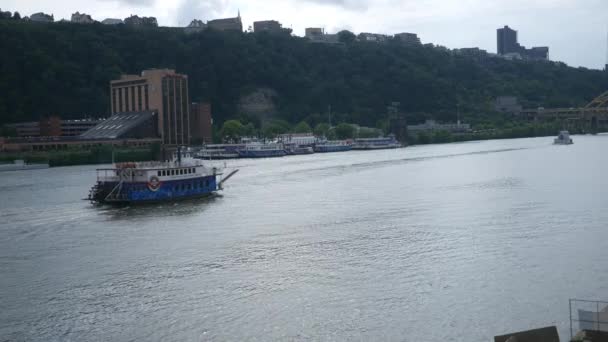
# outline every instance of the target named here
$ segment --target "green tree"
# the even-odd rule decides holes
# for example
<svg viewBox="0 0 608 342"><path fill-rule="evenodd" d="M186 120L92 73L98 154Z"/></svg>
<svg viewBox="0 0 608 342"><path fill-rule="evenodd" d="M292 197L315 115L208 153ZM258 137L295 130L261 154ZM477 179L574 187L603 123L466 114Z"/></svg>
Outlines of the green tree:
<svg viewBox="0 0 608 342"><path fill-rule="evenodd" d="M310 133L312 130L309 124L304 121L299 122L294 128L294 132L297 133Z"/></svg>
<svg viewBox="0 0 608 342"><path fill-rule="evenodd" d="M221 135L223 139L234 141L241 137L244 132L244 127L240 121L236 120L227 120L223 125L221 131Z"/></svg>
<svg viewBox="0 0 608 342"><path fill-rule="evenodd" d="M355 129L352 125L345 123L339 123L335 128L335 132L338 139L350 139L354 138L355 130Z"/></svg>
<svg viewBox="0 0 608 342"><path fill-rule="evenodd" d="M339 42L347 44L353 43L356 39L356 35L350 31L346 30L341 30L343 31L338 32L338 38Z"/></svg>
<svg viewBox="0 0 608 342"><path fill-rule="evenodd" d="M325 123L319 123L321 124L317 124L314 129L313 132L315 136L323 136L327 137L329 132L331 128L329 124Z"/></svg>

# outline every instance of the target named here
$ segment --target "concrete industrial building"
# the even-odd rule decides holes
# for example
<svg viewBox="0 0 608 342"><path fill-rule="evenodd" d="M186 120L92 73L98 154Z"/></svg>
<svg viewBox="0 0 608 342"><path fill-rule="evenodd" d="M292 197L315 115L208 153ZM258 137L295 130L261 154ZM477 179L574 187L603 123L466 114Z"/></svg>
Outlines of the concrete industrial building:
<svg viewBox="0 0 608 342"><path fill-rule="evenodd" d="M394 35L394 38L402 43L402 44L407 45L416 46L421 45L421 41L419 37L414 33L410 33L404 32L402 33L398 33Z"/></svg>
<svg viewBox="0 0 608 342"><path fill-rule="evenodd" d="M95 22L90 15L83 13L82 14L77 11L77 12L72 14L71 16L71 20L69 20L73 23L77 23L88 24L93 23Z"/></svg>
<svg viewBox="0 0 608 342"><path fill-rule="evenodd" d="M259 32L268 32L277 33L282 31L283 30L282 26L278 21L272 20L267 20L265 21L257 21L253 23L254 32L258 33Z"/></svg>
<svg viewBox="0 0 608 342"><path fill-rule="evenodd" d="M85 132L104 120L92 119L68 120L62 120L57 116L49 116L51 117L44 118L37 122L25 122L5 125L7 127L13 129L16 133L17 137L23 138L32 137L55 137L78 136Z"/></svg>
<svg viewBox="0 0 608 342"><path fill-rule="evenodd" d="M212 143L212 126L211 105L208 103L192 103L190 113L191 123L190 121L191 142L195 144L200 143Z"/></svg>
<svg viewBox="0 0 608 342"><path fill-rule="evenodd" d="M46 14L42 12L38 12L31 15L29 18L30 21L39 22L46 22L51 23L49 22L54 22L54 17L51 13L51 15Z"/></svg>
<svg viewBox="0 0 608 342"><path fill-rule="evenodd" d="M229 18L210 20L207 23L208 28L220 31L235 31L242 32L243 30L242 21L240 15L240 11L238 16L234 18Z"/></svg>
<svg viewBox="0 0 608 342"><path fill-rule="evenodd" d="M119 80L115 80L110 82L111 106L111 113L153 111L157 111L158 129L158 134L165 145L188 145L190 141L190 106L188 88L188 75L177 74L174 70L166 69L145 70L139 75L122 75Z"/></svg>
<svg viewBox="0 0 608 342"><path fill-rule="evenodd" d="M548 60L549 56L549 47L535 47L528 49L518 43L518 35L517 31L512 29L508 26L503 26L505 27L497 29L497 51L498 55L506 57L510 59L519 59L542 60Z"/></svg>

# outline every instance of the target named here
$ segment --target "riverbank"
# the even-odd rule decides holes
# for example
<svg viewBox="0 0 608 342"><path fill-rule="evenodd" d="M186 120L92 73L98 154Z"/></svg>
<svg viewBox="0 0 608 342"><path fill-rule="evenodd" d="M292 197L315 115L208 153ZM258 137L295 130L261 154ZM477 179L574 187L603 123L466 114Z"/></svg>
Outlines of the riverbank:
<svg viewBox="0 0 608 342"><path fill-rule="evenodd" d="M100 147L89 150L72 150L50 151L38 151L14 153L0 153L0 162L12 162L19 159L23 160L27 163L47 163L50 167L96 164L105 164L113 162L140 161L155 160L158 156L158 152L154 148L144 149L113 149L104 147Z"/></svg>
<svg viewBox="0 0 608 342"><path fill-rule="evenodd" d="M452 133L445 131L423 132L408 137L408 145L421 145L439 143L446 143L485 140L513 139L520 138L547 137L556 136L560 130L565 129L560 124L525 124L523 125L508 125L498 128L484 129L475 131L468 133ZM574 128L569 128L570 134L585 134L582 130Z"/></svg>

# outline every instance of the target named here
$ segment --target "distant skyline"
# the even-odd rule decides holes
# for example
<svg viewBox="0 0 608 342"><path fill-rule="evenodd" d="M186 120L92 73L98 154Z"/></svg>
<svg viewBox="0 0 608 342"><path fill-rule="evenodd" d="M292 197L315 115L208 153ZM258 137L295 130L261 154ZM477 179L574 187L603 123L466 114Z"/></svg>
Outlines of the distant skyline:
<svg viewBox="0 0 608 342"><path fill-rule="evenodd" d="M478 47L496 53L496 29L507 25L518 31L519 43L527 47L538 46L549 46L551 60L564 62L575 67L581 66L594 69L603 69L608 57L608 0L600 0L492 0L270 0L260 1L230 0L178 0L174 1L150 0L4 0L1 5L3 11L18 11L24 17L40 11L55 15L55 20L69 19L72 13L77 11L91 14L94 19L100 21L106 18L125 18L132 14L157 17L160 26L186 26L193 19L207 20L226 17L234 17L240 9L244 29L252 25L255 20L278 20L284 27L292 28L295 35L303 36L305 27L322 27L332 33L345 29L358 33L367 32L390 34L408 32L417 33L423 43L431 43L452 48Z"/></svg>

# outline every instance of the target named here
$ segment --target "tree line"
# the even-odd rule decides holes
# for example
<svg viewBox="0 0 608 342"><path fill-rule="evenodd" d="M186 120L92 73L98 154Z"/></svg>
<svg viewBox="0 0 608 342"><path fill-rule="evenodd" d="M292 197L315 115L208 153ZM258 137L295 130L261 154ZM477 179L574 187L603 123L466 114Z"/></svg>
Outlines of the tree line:
<svg viewBox="0 0 608 342"><path fill-rule="evenodd" d="M188 75L191 101L211 103L218 132L227 120L238 119L246 129L270 134L286 130L283 123L291 125L304 122L313 130L320 124L327 122L327 110L331 105L332 121L384 129L389 118L387 105L398 101L410 124L415 124L431 118L441 121L455 121L458 106L462 119L474 124L500 125L512 119L493 110L493 98L504 95L517 96L525 107L579 107L608 89L608 72L570 67L562 63L510 61L497 58L478 60L454 54L448 50L431 46L407 46L392 40L382 44L356 41L347 31L340 34L341 44L318 44L285 33L281 34L205 31L188 35L180 28L135 28L119 25L57 23L47 24L5 19L0 21L0 124L37 120L44 116L59 115L65 119L109 116L109 82L124 73L135 74L150 68L171 68ZM275 121L266 123L239 111L239 98L260 87L273 89L277 92Z"/></svg>

